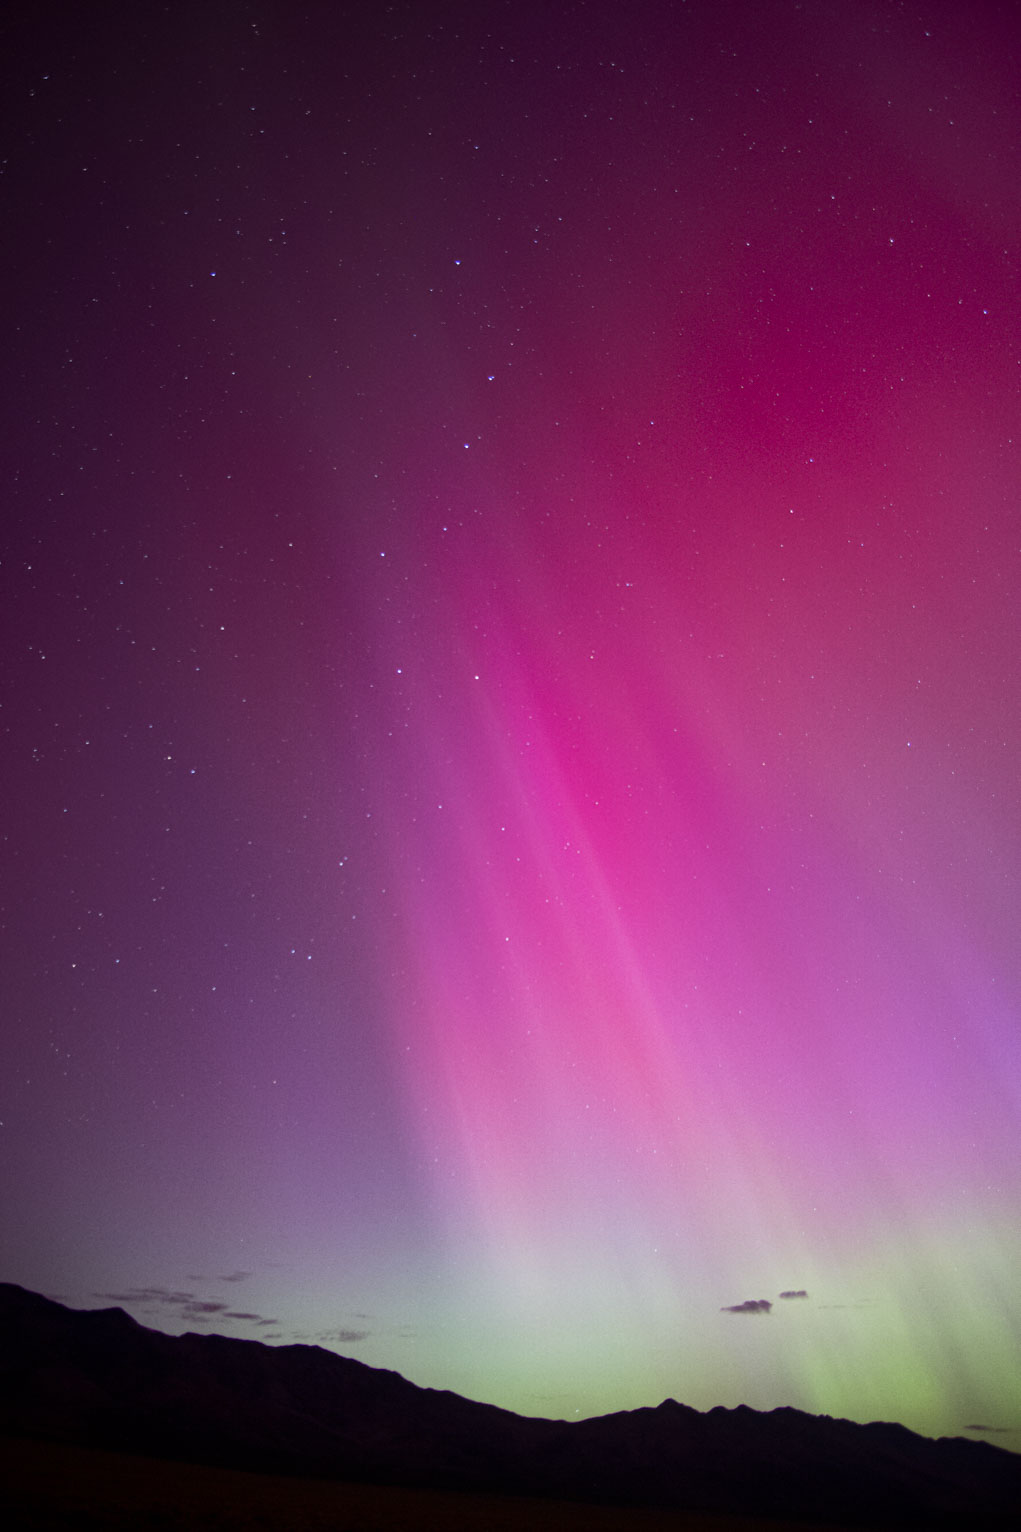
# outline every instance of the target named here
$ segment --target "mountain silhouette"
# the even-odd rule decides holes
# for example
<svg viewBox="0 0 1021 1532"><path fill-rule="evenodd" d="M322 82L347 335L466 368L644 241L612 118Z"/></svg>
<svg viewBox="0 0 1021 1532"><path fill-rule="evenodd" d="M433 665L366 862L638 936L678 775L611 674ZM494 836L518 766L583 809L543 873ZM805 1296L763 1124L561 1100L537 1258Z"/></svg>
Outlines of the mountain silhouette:
<svg viewBox="0 0 1021 1532"><path fill-rule="evenodd" d="M719 1407L703 1413L675 1402L574 1422L533 1418L410 1383L399 1375L308 1345L275 1346L214 1335L171 1336L145 1328L118 1308L78 1312L13 1284L0 1284L0 1432L219 1467L392 1486L480 1491L622 1506L821 1521L858 1527L944 1528L1016 1525L1021 1499L1021 1457L981 1442L952 1437L933 1441L892 1423L859 1424L782 1408L767 1412Z"/></svg>

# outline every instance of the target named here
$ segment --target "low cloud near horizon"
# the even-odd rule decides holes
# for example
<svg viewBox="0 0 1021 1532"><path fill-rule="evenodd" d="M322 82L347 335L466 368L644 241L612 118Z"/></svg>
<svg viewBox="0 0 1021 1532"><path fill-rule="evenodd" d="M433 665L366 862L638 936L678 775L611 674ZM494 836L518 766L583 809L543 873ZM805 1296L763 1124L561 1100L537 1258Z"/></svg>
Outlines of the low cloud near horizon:
<svg viewBox="0 0 1021 1532"><path fill-rule="evenodd" d="M214 1316L267 1326L279 1324L279 1320L249 1311L234 1311L226 1300L202 1299L193 1292L185 1290L174 1290L158 1287L140 1287L118 1292L99 1292L92 1294L96 1298L120 1304L139 1306L145 1311L154 1312L158 1308L171 1309L181 1321L203 1322ZM242 1280L246 1273L239 1273L235 1277L222 1280Z"/></svg>
<svg viewBox="0 0 1021 1532"><path fill-rule="evenodd" d="M759 1299L757 1300L746 1300L741 1303L722 1307L721 1312L740 1314L771 1314L773 1304L771 1300ZM779 1292L780 1300L808 1299L809 1295L806 1289L790 1289Z"/></svg>
<svg viewBox="0 0 1021 1532"><path fill-rule="evenodd" d="M277 1316L265 1316L255 1311L235 1309L227 1300L202 1298L194 1291L151 1286L131 1288L115 1292L96 1292L91 1296L104 1301L130 1306L149 1318L155 1319L162 1313L169 1313L182 1322L204 1324L214 1317L252 1325L266 1332L261 1338L265 1340L283 1339L286 1332L279 1328L281 1321ZM335 1329L312 1333L293 1331L288 1337L290 1342L335 1346L349 1346L364 1341L373 1333L372 1329L341 1326ZM239 1282L252 1274L238 1271L230 1276L221 1276L216 1280ZM371 1318L362 1314L354 1314L355 1319Z"/></svg>

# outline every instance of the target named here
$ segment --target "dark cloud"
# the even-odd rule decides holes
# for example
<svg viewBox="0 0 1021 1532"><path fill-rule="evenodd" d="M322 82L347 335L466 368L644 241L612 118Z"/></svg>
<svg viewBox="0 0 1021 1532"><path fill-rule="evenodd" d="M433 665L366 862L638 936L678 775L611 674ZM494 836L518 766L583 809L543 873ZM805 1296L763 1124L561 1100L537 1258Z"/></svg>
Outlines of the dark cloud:
<svg viewBox="0 0 1021 1532"><path fill-rule="evenodd" d="M763 1299L757 1300L747 1300L739 1304L723 1307L720 1311L741 1314L769 1314L772 1308L772 1301Z"/></svg>
<svg viewBox="0 0 1021 1532"><path fill-rule="evenodd" d="M236 1283L244 1281L253 1274L248 1271L236 1271L236 1272L219 1276L218 1280L231 1283Z"/></svg>
<svg viewBox="0 0 1021 1532"><path fill-rule="evenodd" d="M151 1313L158 1307L173 1310L178 1319L203 1321L212 1316L239 1317L229 1313L229 1303L220 1300L202 1299L194 1291L168 1289L160 1287L140 1287L118 1292L94 1293L95 1297L113 1302L141 1307Z"/></svg>
<svg viewBox="0 0 1021 1532"><path fill-rule="evenodd" d="M963 1429L968 1431L986 1434L1011 1434L1014 1428L996 1426L985 1424L971 1423L964 1426Z"/></svg>
<svg viewBox="0 0 1021 1532"><path fill-rule="evenodd" d="M807 1299L809 1295L807 1291L803 1290L787 1290L783 1291L778 1295L782 1299Z"/></svg>
<svg viewBox="0 0 1021 1532"><path fill-rule="evenodd" d="M204 1324L216 1315L225 1320L246 1323L267 1331L274 1330L274 1334L265 1334L264 1339L278 1339L280 1320L274 1316L264 1316L257 1312L232 1309L226 1300L201 1298L195 1291L150 1286L132 1288L117 1292L93 1293L95 1298L119 1304L130 1305L150 1316L170 1310L180 1321ZM314 1343L351 1345L364 1340L373 1332L369 1329L343 1327L336 1330L315 1335L299 1335L294 1338ZM240 1281L251 1273L239 1272L217 1279L223 1281Z"/></svg>
<svg viewBox="0 0 1021 1532"><path fill-rule="evenodd" d="M172 1290L159 1287L130 1288L122 1292L95 1293L93 1296L111 1301L138 1304L158 1304L179 1307L187 1306L199 1302L195 1293L190 1291Z"/></svg>

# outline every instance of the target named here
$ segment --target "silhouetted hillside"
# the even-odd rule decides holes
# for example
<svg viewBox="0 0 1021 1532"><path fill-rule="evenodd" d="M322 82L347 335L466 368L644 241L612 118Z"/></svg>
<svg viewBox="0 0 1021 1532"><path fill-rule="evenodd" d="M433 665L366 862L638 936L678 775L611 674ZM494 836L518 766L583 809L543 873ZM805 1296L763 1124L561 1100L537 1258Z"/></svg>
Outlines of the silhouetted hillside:
<svg viewBox="0 0 1021 1532"><path fill-rule="evenodd" d="M77 1312L13 1285L0 1284L0 1431L230 1468L384 1484L533 1495L563 1500L839 1522L855 1525L936 1527L1014 1524L1021 1501L1021 1459L984 1443L955 1438L930 1441L894 1424L861 1425L783 1408L762 1414L743 1407L699 1412L675 1402L574 1423L528 1418L446 1392L420 1388L397 1375L305 1344L277 1347L212 1335L172 1337L144 1328L119 1309Z"/></svg>

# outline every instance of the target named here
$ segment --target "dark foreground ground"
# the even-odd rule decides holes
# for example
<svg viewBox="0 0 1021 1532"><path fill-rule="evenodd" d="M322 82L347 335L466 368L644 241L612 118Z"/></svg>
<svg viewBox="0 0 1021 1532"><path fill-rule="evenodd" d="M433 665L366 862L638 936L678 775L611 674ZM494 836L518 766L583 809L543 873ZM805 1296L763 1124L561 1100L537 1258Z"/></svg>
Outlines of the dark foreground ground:
<svg viewBox="0 0 1021 1532"><path fill-rule="evenodd" d="M394 1489L287 1478L163 1461L24 1438L0 1437L0 1501L5 1527L14 1532L206 1532L416 1532L789 1532L832 1532L824 1525L570 1504L530 1499Z"/></svg>

